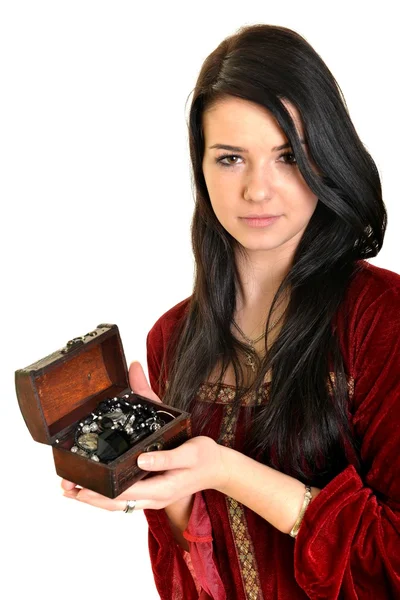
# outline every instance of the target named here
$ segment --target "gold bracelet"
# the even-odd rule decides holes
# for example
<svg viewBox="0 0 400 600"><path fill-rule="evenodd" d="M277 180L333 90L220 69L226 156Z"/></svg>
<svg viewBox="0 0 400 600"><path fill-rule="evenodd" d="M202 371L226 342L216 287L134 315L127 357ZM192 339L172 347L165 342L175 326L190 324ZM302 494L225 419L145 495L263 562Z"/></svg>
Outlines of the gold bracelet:
<svg viewBox="0 0 400 600"><path fill-rule="evenodd" d="M297 535L305 512L312 498L311 491L311 487L309 486L305 486L306 490L304 498L303 504L298 517L292 529L289 534L291 536L295 538Z"/></svg>

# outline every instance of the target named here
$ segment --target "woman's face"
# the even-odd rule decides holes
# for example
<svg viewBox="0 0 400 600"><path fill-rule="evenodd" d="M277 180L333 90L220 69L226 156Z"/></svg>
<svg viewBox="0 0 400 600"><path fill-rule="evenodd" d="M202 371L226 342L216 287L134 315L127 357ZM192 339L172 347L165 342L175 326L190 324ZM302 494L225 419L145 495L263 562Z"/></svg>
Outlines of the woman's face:
<svg viewBox="0 0 400 600"><path fill-rule="evenodd" d="M307 186L296 164L290 147L279 150L275 148L286 143L287 138L269 111L257 104L231 96L220 101L203 113L203 127L205 144L202 168L213 210L222 226L248 251L265 251L296 247L316 207L318 199ZM292 116L302 140L304 132L298 110L286 100L285 106ZM278 217L270 222L243 219L251 215L272 215ZM217 145L241 147L234 150L211 147Z"/></svg>

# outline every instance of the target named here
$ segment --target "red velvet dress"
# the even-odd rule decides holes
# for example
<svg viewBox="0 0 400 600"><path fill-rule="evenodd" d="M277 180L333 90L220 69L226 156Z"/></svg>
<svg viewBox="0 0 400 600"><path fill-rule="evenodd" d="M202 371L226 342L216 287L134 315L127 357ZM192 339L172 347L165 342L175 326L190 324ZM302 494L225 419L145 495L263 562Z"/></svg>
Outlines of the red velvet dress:
<svg viewBox="0 0 400 600"><path fill-rule="evenodd" d="M281 532L260 516L234 499L214 490L206 490L196 493L189 523L184 535L189 542L190 553L183 550L173 538L165 510L144 509L149 527L149 549L156 586L162 600L190 600L194 599L235 600L353 599L372 600L400 599L400 275L362 260L363 268L351 282L337 317L338 332L350 391L348 413L352 429L362 439L361 456L366 475L361 478L351 463L328 483L309 505L296 538ZM243 400L239 415L232 414L233 387L226 384L216 400L212 400L212 384L204 382L198 391L196 401L214 403L214 415L207 435L221 443L240 451L243 442L242 415L255 400L248 394ZM187 298L161 316L149 332L147 339L149 377L153 390L158 393L157 380L166 341L178 320L184 316L188 303ZM265 384L263 402L267 400L269 384ZM345 313L350 319L346 328L343 319ZM193 422L193 435L199 435Z"/></svg>

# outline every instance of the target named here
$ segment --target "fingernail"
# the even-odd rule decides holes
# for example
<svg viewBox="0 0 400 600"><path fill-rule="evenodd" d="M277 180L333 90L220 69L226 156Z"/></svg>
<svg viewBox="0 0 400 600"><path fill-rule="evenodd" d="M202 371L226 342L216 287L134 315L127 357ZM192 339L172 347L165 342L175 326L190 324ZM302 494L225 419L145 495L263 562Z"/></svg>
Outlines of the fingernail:
<svg viewBox="0 0 400 600"><path fill-rule="evenodd" d="M137 462L138 466L141 467L149 467L153 465L154 463L154 455L148 454L143 454L138 457Z"/></svg>

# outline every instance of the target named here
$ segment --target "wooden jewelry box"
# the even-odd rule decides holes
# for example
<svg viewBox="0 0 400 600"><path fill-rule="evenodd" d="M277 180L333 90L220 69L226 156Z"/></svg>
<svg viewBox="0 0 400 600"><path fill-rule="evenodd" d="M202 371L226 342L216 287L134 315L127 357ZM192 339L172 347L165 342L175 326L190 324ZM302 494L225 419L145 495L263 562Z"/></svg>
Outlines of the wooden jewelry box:
<svg viewBox="0 0 400 600"><path fill-rule="evenodd" d="M176 448L192 436L190 414L175 408L132 393L129 386L128 371L119 331L116 325L100 324L95 330L81 337L70 340L66 346L31 365L15 372L16 392L20 408L26 424L35 441L51 445L57 474L61 477L111 498L118 496L135 482L152 474L137 467L137 455L147 451ZM129 396L129 400L139 402L148 410L160 410L169 413L169 421L110 462L97 462L70 450L74 446L76 429L88 415L93 414L99 403L109 398Z"/></svg>

